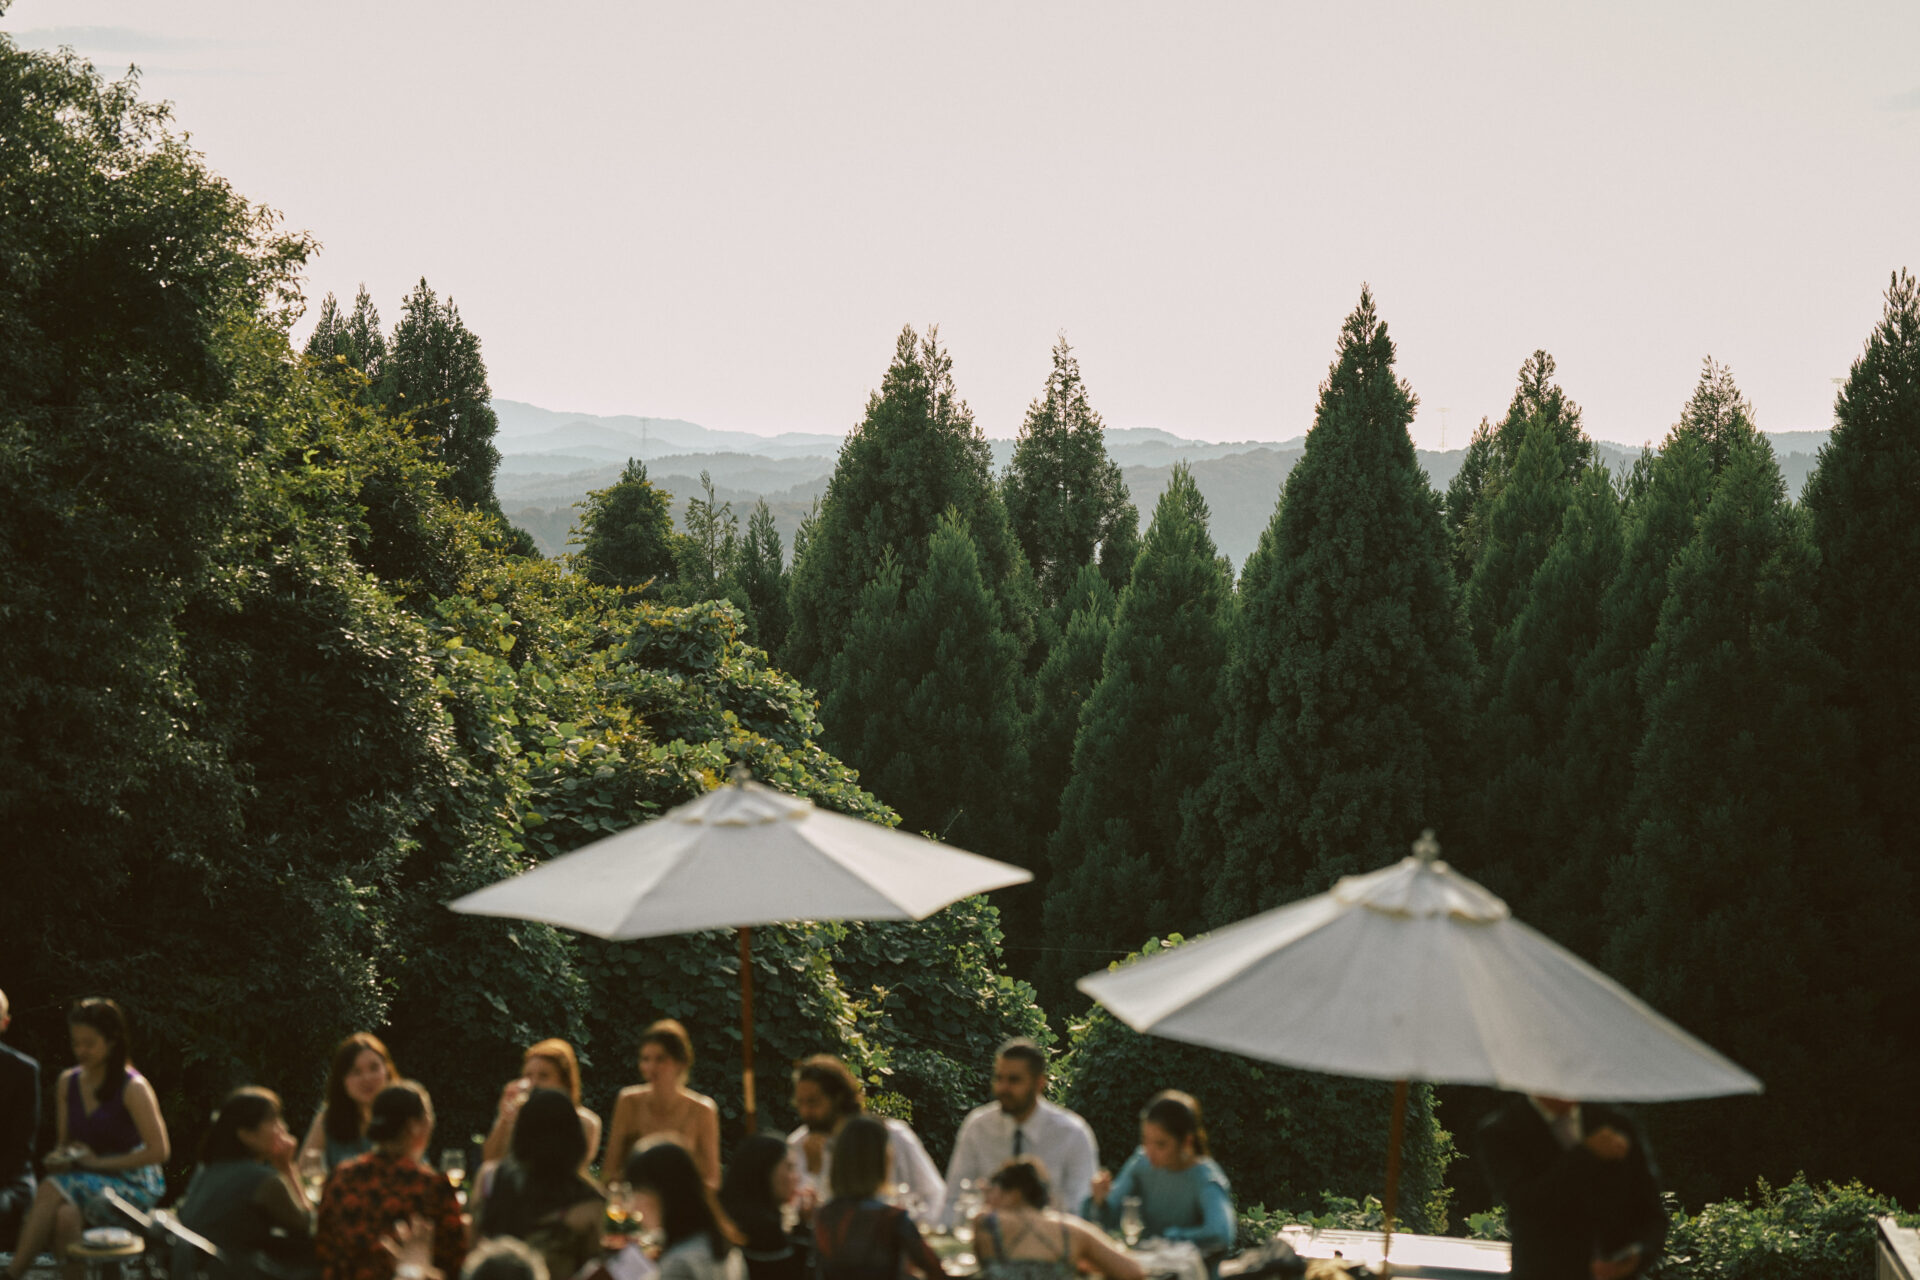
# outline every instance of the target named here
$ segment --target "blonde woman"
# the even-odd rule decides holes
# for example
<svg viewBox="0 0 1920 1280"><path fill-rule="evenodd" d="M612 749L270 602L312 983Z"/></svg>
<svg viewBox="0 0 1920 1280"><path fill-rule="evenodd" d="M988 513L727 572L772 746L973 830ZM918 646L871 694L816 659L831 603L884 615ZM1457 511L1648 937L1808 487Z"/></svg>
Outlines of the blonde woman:
<svg viewBox="0 0 1920 1280"><path fill-rule="evenodd" d="M710 1098L685 1088L693 1059L692 1045L683 1025L667 1018L652 1024L642 1036L639 1053L639 1070L645 1084L625 1088L618 1097L610 1125L606 1164L609 1169L621 1167L637 1142L656 1135L668 1135L687 1149L707 1186L717 1191L721 1180L717 1107Z"/></svg>

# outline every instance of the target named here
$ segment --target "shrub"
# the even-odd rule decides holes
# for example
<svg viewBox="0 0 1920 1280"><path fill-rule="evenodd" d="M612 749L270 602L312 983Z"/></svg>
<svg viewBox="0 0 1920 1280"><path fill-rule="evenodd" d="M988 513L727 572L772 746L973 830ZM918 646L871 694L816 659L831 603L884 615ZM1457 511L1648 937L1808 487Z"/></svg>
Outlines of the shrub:
<svg viewBox="0 0 1920 1280"><path fill-rule="evenodd" d="M1731 1200L1709 1204L1695 1217L1675 1207L1661 1275L1671 1280L1867 1280L1875 1274L1874 1252L1878 1218L1892 1215L1908 1226L1920 1225L1920 1214L1903 1213L1896 1203L1855 1181L1814 1187L1801 1175L1777 1190L1762 1180L1748 1201Z"/></svg>

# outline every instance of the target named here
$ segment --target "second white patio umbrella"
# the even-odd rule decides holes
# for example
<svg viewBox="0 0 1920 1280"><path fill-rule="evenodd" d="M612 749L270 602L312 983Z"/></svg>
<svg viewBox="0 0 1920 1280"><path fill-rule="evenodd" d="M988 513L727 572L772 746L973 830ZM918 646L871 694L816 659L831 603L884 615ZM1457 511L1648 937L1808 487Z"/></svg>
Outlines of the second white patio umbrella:
<svg viewBox="0 0 1920 1280"><path fill-rule="evenodd" d="M750 781L741 774L734 781L651 820L450 902L453 911L542 921L617 941L731 927L738 930L742 995L743 1102L749 1133L753 1131L755 1112L750 930L756 925L796 921L920 919L964 897L1028 881L1030 871L827 810Z"/></svg>
<svg viewBox="0 0 1920 1280"><path fill-rule="evenodd" d="M1183 946L1080 980L1077 987L1139 1031L1309 1070L1396 1081L1385 1208L1391 1233L1407 1081L1486 1085L1538 1095L1597 1101L1674 1100L1761 1091L1756 1078L1666 1019L1600 972L1516 919L1502 900L1437 859L1438 847L1428 831L1409 858L1374 873L1344 878L1329 891L1235 923Z"/></svg>

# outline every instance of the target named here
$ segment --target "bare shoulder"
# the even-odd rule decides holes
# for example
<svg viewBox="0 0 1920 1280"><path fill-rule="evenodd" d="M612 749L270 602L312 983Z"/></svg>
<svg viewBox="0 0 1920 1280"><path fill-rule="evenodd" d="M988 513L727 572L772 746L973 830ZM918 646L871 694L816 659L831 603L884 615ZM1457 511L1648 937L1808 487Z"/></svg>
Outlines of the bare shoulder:
<svg viewBox="0 0 1920 1280"><path fill-rule="evenodd" d="M707 1112L712 1112L717 1118L717 1105L711 1097L687 1089L683 1095L688 1103Z"/></svg>

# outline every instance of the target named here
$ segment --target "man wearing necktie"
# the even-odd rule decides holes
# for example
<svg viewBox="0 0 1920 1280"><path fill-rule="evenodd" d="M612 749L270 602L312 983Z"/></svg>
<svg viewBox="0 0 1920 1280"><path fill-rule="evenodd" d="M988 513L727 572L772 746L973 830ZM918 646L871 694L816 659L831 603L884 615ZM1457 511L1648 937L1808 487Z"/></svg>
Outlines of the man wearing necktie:
<svg viewBox="0 0 1920 1280"><path fill-rule="evenodd" d="M949 1221L965 1180L981 1184L1011 1160L1030 1155L1041 1163L1051 1183L1053 1206L1072 1214L1089 1194L1092 1176L1098 1165L1097 1146L1090 1127L1080 1116L1045 1100L1048 1079L1046 1054L1024 1037L1003 1045L995 1059L993 1089L995 1101L971 1111L958 1131L948 1170L946 1216Z"/></svg>
<svg viewBox="0 0 1920 1280"><path fill-rule="evenodd" d="M1668 1225L1654 1166L1643 1137L1631 1119L1613 1107L1544 1096L1517 1096L1482 1122L1478 1132L1478 1156L1497 1199L1507 1204L1512 1253L1511 1280L1626 1280L1647 1268L1659 1255Z"/></svg>

